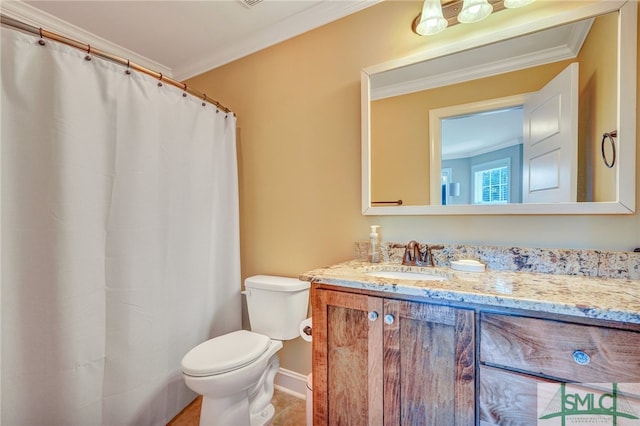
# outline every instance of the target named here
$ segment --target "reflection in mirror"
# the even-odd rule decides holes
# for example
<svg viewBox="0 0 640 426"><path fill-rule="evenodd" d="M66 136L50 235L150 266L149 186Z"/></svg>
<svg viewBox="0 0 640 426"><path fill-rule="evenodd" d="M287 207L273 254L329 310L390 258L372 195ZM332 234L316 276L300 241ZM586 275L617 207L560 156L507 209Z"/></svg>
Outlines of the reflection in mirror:
<svg viewBox="0 0 640 426"><path fill-rule="evenodd" d="M620 13L614 12L462 52L428 60L412 65L393 67L368 75L364 72L367 103L369 118L367 140L363 140L363 152L368 151L369 164L363 164L363 186L368 185L368 194L363 193L363 213L368 214L461 214L513 212L517 213L588 212L632 212L635 206L623 205L620 194L628 192L618 184L620 176L627 176L628 169L619 165L608 169L601 156L601 139L603 134L625 126L631 128L625 111L619 109L618 76L635 67L635 21L632 34L624 30L633 40L632 61L618 58ZM560 107L568 105L573 95L568 91L565 98L543 98L538 93L564 71L576 78L574 83L564 81L553 86L564 89L575 83L576 109L558 114ZM374 209L388 201L402 200L402 207ZM564 148L539 148L553 139ZM635 81L621 81L621 86L635 88ZM510 116L518 116L520 121L508 125ZM537 204L531 208L504 205ZM453 64L458 69L446 70L447 63ZM635 142L635 136L627 133L628 141ZM538 104L526 105L536 96ZM480 210L482 205L491 206L492 210ZM491 120L487 125L478 124L484 120ZM631 15L637 16L635 4ZM618 70L619 62L626 69ZM635 173L635 163L629 167ZM481 66L489 58L490 64Z"/></svg>
<svg viewBox="0 0 640 426"><path fill-rule="evenodd" d="M515 105L507 108L483 110L466 114L440 118L441 138L441 165L442 205L465 204L495 204L518 203L522 201L522 179L523 105Z"/></svg>
<svg viewBox="0 0 640 426"><path fill-rule="evenodd" d="M579 62L573 62L538 91L497 99L443 108L429 111L432 143L441 147L440 155L434 149L431 167L432 179L438 179L440 166L451 169L451 178L462 182L469 193L466 204L542 203L573 202L577 201L578 139L578 76ZM454 159L450 152L454 143L459 147L466 147L466 153L458 148L453 169L445 161ZM585 137L582 145L593 151L592 137ZM611 186L611 193L615 194L615 181ZM432 205L440 201L432 199ZM443 198L443 204L450 200ZM510 150L505 148L518 145Z"/></svg>

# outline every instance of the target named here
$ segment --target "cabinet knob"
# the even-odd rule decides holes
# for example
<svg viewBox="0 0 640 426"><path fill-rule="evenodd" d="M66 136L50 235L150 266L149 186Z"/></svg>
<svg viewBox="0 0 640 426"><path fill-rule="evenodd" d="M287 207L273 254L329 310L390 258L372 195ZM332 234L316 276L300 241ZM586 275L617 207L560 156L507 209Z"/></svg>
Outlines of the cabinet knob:
<svg viewBox="0 0 640 426"><path fill-rule="evenodd" d="M576 363L580 365L586 365L590 363L590 356L586 353L585 352L580 350L577 350L573 352L573 358Z"/></svg>
<svg viewBox="0 0 640 426"><path fill-rule="evenodd" d="M369 321L375 321L378 317L378 313L375 311L371 311L368 313L368 317Z"/></svg>
<svg viewBox="0 0 640 426"><path fill-rule="evenodd" d="M389 324L387 325L393 324L394 320L394 316L390 314L388 314L384 316L384 320L385 324Z"/></svg>

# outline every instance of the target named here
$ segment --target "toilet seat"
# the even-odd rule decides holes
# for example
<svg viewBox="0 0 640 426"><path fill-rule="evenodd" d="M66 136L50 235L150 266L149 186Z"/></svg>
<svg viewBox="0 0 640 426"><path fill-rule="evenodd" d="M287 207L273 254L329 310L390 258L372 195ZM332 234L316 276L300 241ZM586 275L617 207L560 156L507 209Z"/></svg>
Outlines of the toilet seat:
<svg viewBox="0 0 640 426"><path fill-rule="evenodd" d="M182 369L184 373L191 376L202 377L221 374L235 370L249 364L257 359L268 349L271 339L267 336L245 330L240 330L205 341L188 352L182 360Z"/></svg>

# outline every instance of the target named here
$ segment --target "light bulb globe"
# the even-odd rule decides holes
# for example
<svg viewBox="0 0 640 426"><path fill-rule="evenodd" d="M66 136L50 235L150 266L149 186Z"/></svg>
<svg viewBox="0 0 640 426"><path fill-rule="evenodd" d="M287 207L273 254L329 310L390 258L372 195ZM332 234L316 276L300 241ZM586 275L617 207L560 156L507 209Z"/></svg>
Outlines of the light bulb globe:
<svg viewBox="0 0 640 426"><path fill-rule="evenodd" d="M448 25L447 19L442 18L431 18L421 19L416 28L416 32L421 35L433 35L442 32Z"/></svg>
<svg viewBox="0 0 640 426"><path fill-rule="evenodd" d="M486 0L464 0L462 8L460 12L457 17L458 22L463 23L471 23L478 22L484 19L490 15L493 10L493 6Z"/></svg>
<svg viewBox="0 0 640 426"><path fill-rule="evenodd" d="M443 17L442 6L439 0L425 0L423 4L422 12L418 22L415 28L415 32L421 35L431 35L436 34L444 30L448 25L447 20Z"/></svg>

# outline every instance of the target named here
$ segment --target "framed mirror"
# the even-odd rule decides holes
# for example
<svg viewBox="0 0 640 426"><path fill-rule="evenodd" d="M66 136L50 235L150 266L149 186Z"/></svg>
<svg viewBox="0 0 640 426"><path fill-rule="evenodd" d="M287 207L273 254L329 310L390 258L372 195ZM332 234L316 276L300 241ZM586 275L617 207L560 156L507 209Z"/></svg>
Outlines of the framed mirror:
<svg viewBox="0 0 640 426"><path fill-rule="evenodd" d="M501 28L474 38L432 47L419 54L366 68L362 72L362 210L365 215L490 214L629 214L635 211L637 3L622 1L598 1L550 16L533 16L507 28ZM510 125L512 117L520 120Z"/></svg>

